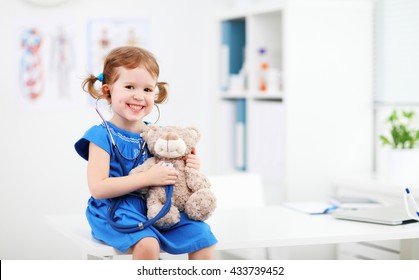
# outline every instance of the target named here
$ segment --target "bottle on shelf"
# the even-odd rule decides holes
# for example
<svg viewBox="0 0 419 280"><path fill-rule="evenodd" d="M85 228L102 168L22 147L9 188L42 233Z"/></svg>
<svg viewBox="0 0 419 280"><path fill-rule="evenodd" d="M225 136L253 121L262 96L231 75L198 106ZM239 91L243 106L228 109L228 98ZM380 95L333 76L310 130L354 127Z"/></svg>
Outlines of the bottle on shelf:
<svg viewBox="0 0 419 280"><path fill-rule="evenodd" d="M259 55L259 82L259 86L258 84L259 91L264 92L268 91L267 90L267 72L269 67L266 56L266 52L267 52L266 48L261 47L258 51Z"/></svg>

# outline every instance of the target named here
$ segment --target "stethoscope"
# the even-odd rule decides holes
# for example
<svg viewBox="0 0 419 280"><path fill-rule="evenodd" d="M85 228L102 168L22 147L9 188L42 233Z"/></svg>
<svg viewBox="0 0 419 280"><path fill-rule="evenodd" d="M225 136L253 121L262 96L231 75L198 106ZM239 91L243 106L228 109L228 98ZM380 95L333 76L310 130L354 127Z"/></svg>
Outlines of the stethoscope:
<svg viewBox="0 0 419 280"><path fill-rule="evenodd" d="M139 231L144 229L148 227L167 214L170 209L171 205L171 200L173 192L173 185L165 186L166 197L166 201L164 205L158 214L154 217L143 222L136 224L126 225L118 224L114 219L114 215L119 206L122 201L122 197L118 197L113 199L106 216L108 222L114 230L124 233L131 233ZM99 99L97 99L95 109L98 114L102 120L105 126L110 138L115 156L121 167L123 172L123 176L128 176L128 171L126 167L123 163L123 155L119 149L112 135L110 128L102 114L100 112L98 107L98 103ZM141 158L146 152L146 144L144 140L143 143L140 142L140 152L135 159L134 166L138 165ZM160 117L160 110L157 105L156 107L158 110L158 118L156 124ZM171 163L166 163L166 165L171 165Z"/></svg>

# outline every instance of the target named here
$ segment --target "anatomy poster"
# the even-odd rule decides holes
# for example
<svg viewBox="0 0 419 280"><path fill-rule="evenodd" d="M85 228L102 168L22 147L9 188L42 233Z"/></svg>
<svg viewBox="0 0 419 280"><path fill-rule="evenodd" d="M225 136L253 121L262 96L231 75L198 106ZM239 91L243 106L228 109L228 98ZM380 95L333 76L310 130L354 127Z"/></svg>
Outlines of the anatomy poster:
<svg viewBox="0 0 419 280"><path fill-rule="evenodd" d="M19 103L25 107L46 109L44 108L59 109L74 105L75 101L74 94L80 91L75 88L80 85L80 81L76 77L75 71L76 69L75 64L78 59L74 47L74 43L77 39L70 20L48 18L48 22L43 18L33 19L26 18L17 22L16 42L17 48L18 89L16 93Z"/></svg>
<svg viewBox="0 0 419 280"><path fill-rule="evenodd" d="M102 73L104 60L109 51L115 47L124 46L137 46L147 48L149 48L150 34L149 26L146 20L136 19L91 19L88 23L88 38L89 42L88 51L89 63L88 68L94 73Z"/></svg>

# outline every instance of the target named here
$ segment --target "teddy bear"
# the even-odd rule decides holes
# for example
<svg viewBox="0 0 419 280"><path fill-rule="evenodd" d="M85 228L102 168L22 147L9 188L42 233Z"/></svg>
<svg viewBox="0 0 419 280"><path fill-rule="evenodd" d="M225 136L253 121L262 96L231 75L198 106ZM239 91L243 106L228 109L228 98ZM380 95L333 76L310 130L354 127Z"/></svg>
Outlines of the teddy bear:
<svg viewBox="0 0 419 280"><path fill-rule="evenodd" d="M190 219L201 221L208 219L216 208L216 197L210 189L210 182L208 178L200 172L194 169L186 167L185 161L185 157L192 152L192 149L200 139L201 135L198 129L194 127L188 127L170 126L160 127L156 125L148 125L146 129L143 131L142 136L150 152L155 157L150 157L142 164L131 170L130 174L143 172L151 168L154 164L171 163L175 169L179 172L173 191L172 198L172 203L169 212L163 217L153 224L160 229L167 229L179 222L180 218L180 211L184 211ZM166 196L165 187L149 187L141 190L141 193L145 195L147 207L147 215L148 219L155 217L159 212L163 206L166 200Z"/></svg>

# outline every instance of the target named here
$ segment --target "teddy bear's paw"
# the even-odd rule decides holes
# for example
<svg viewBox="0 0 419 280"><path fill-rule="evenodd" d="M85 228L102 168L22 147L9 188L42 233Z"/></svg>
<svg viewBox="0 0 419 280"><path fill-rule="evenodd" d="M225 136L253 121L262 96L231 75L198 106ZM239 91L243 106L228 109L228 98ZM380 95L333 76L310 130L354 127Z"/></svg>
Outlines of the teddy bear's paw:
<svg viewBox="0 0 419 280"><path fill-rule="evenodd" d="M169 211L165 216L160 219L155 223L153 224L157 227L161 229L167 229L178 223L180 220L180 213L178 209L174 206L172 205Z"/></svg>
<svg viewBox="0 0 419 280"><path fill-rule="evenodd" d="M215 209L216 205L216 199L213 193L208 189L202 189L192 194L188 200L185 206L185 212L190 219L202 221L208 219L212 214Z"/></svg>

